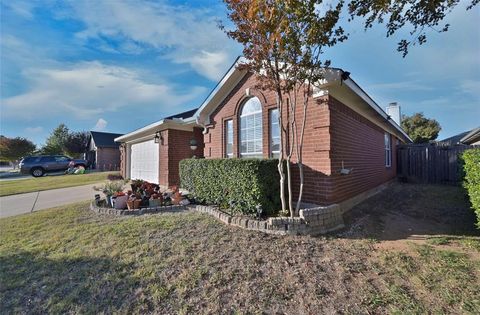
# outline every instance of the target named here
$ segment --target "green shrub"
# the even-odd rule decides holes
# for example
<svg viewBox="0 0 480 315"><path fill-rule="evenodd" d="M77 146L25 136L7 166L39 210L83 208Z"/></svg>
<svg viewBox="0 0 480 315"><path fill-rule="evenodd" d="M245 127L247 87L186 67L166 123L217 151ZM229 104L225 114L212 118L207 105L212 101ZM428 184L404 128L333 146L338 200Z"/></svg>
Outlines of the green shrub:
<svg viewBox="0 0 480 315"><path fill-rule="evenodd" d="M278 160L272 159L265 160L257 159L185 159L180 162L180 177L181 187L188 190L194 197L197 201L208 204L216 204L223 208L230 208L234 213L249 214L256 214L256 205L261 205L264 214L271 215L275 214L281 207L279 195L279 175L277 169Z"/></svg>
<svg viewBox="0 0 480 315"><path fill-rule="evenodd" d="M477 225L480 229L480 148L475 148L463 152L462 157L463 162L464 186L467 191L472 207L476 213L477 217Z"/></svg>

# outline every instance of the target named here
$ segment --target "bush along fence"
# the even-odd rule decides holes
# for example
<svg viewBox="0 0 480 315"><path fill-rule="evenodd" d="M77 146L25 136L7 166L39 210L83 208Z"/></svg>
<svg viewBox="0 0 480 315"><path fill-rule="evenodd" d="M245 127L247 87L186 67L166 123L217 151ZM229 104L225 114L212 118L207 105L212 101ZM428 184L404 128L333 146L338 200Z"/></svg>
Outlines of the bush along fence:
<svg viewBox="0 0 480 315"><path fill-rule="evenodd" d="M188 190L197 202L203 204L214 204L223 209L230 209L233 214L240 214L249 215L256 214L260 205L263 215L275 215L281 207L279 187L279 175L277 169L278 160L272 159L265 160L259 159L185 159L180 162L180 180L182 188Z"/></svg>
<svg viewBox="0 0 480 315"><path fill-rule="evenodd" d="M477 217L477 227L480 227L480 148L473 149L467 150L461 156L463 164L464 186L467 191L470 201L475 212Z"/></svg>

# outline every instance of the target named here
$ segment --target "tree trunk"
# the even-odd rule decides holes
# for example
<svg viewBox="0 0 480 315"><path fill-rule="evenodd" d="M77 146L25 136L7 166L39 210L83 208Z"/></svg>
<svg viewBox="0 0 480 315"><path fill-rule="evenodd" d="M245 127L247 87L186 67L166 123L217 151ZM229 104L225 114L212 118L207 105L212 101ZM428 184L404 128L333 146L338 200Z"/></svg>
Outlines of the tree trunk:
<svg viewBox="0 0 480 315"><path fill-rule="evenodd" d="M303 111L302 124L300 136L300 140L297 143L297 154L300 180L299 193L298 197L295 211L298 213L300 209L303 195L304 181L303 155L304 134L306 122L307 109L309 98L309 85L306 91L304 89L303 106Z"/></svg>
<svg viewBox="0 0 480 315"><path fill-rule="evenodd" d="M288 189L288 209L290 213L290 217L292 217L292 219L295 215L292 205L293 201L292 198L291 172L290 157L287 157L287 171Z"/></svg>
<svg viewBox="0 0 480 315"><path fill-rule="evenodd" d="M282 208L282 213L286 213L285 187L285 177L283 159L284 146L283 142L282 121L282 101L281 92L277 91L277 108L279 112L280 139L280 149L278 161L278 166L277 166L280 178L280 196Z"/></svg>
<svg viewBox="0 0 480 315"><path fill-rule="evenodd" d="M292 188L291 167L290 163L296 144L296 139L297 135L296 128L296 100L297 96L295 92L293 98L289 94L288 105L289 113L290 113L288 121L289 130L291 133L291 137L289 133L289 151L287 157L287 173L288 183L289 203L288 203L290 215L293 219L296 215L295 209L293 207L293 192Z"/></svg>

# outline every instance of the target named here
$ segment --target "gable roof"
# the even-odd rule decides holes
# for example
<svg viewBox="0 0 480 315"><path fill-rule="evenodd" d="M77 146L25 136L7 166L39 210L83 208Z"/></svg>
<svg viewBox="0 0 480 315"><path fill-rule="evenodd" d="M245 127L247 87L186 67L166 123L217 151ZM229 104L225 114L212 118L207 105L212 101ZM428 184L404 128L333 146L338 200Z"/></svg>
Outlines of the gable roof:
<svg viewBox="0 0 480 315"><path fill-rule="evenodd" d="M169 128L185 130L191 130L191 122L195 122L194 116L198 109L193 109L187 111L176 114L169 116L145 126L137 129L129 133L117 136L114 140L118 142L123 142L135 140L138 140L138 138L147 137L154 134L158 131Z"/></svg>
<svg viewBox="0 0 480 315"><path fill-rule="evenodd" d="M480 127L479 127L472 130L459 140L461 141L459 142L466 144L470 144L480 141Z"/></svg>
<svg viewBox="0 0 480 315"><path fill-rule="evenodd" d="M361 101L371 111L376 113L379 124L386 127L393 133L407 142L413 142L407 134L354 80L349 77L350 73L339 68L326 68L325 78L320 82L323 88L329 89L328 93L336 93L345 92L345 87L348 87L350 93L355 95L357 99ZM242 57L238 57L224 76L215 87L195 113L196 124L205 125L210 124L210 116L213 112L236 86L247 73L247 71L238 69L238 65L248 61Z"/></svg>
<svg viewBox="0 0 480 315"><path fill-rule="evenodd" d="M94 142L96 147L106 147L115 148L119 147L119 143L117 143L113 140L116 138L122 136L122 134L112 133L101 132L95 131L90 131L90 135L91 135L89 142L89 144L92 138Z"/></svg>
<svg viewBox="0 0 480 315"><path fill-rule="evenodd" d="M191 117L197 112L198 108L197 108L177 114L163 118L166 119L186 119Z"/></svg>
<svg viewBox="0 0 480 315"><path fill-rule="evenodd" d="M473 143L480 140L480 127L478 127L471 130L463 132L445 139L438 141L439 144L446 145L466 144L467 145L471 143Z"/></svg>
<svg viewBox="0 0 480 315"><path fill-rule="evenodd" d="M448 145L452 145L459 144L461 139L469 133L471 131L466 131L464 132L463 132L445 139L438 141L439 144Z"/></svg>

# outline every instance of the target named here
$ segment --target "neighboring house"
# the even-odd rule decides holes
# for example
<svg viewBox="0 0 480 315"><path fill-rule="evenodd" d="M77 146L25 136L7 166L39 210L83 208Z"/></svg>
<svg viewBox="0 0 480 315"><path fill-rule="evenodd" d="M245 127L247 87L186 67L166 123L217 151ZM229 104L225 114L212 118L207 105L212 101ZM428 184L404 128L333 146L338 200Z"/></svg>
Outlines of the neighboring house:
<svg viewBox="0 0 480 315"><path fill-rule="evenodd" d="M460 139L460 143L468 145L480 145L480 127L479 127L470 131L470 132Z"/></svg>
<svg viewBox="0 0 480 315"><path fill-rule="evenodd" d="M178 165L180 160L194 156L209 158L268 158L278 156L279 140L278 112L276 108L276 98L274 93L257 89L258 78L252 74L237 68L235 63L198 109L166 118L115 139L121 143L122 158L121 170L125 178L140 178L167 186L179 183ZM339 202L373 188L394 178L396 174L396 144L412 141L395 121L380 108L342 69L331 69L322 84L309 101L304 143L303 160L305 172L304 202L322 204ZM302 116L302 100L298 100L298 117ZM297 167L293 164L294 182L298 181ZM190 147L192 140L198 145L193 152ZM399 109L390 111L401 113Z"/></svg>
<svg viewBox="0 0 480 315"><path fill-rule="evenodd" d="M113 140L116 138L122 136L122 134L99 132L94 131L90 131L89 134L87 146L87 151L84 158L88 161L92 168L97 169L104 171L111 170L118 170L120 167L120 154L119 147L120 143L117 143Z"/></svg>
<svg viewBox="0 0 480 315"><path fill-rule="evenodd" d="M438 141L438 144L445 145L457 145L461 144L466 145L480 145L480 127L458 134L440 141Z"/></svg>

